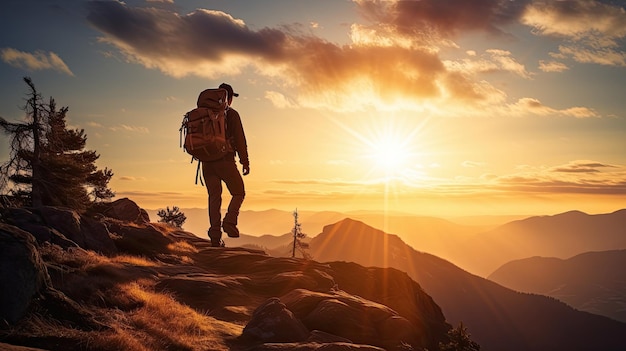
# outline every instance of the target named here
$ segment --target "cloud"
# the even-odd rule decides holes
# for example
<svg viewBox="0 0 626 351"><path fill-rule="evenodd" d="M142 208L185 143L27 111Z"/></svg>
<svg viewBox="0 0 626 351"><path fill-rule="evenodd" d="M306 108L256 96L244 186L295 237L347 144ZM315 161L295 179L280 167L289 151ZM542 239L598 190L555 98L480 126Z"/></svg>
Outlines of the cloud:
<svg viewBox="0 0 626 351"><path fill-rule="evenodd" d="M277 179L272 182L280 184L297 185L316 185L337 186L360 187L366 185L370 185L378 183L377 181L371 180L366 181L360 180L351 180L329 179L301 179L297 180L285 179Z"/></svg>
<svg viewBox="0 0 626 351"><path fill-rule="evenodd" d="M474 168L483 166L486 164L483 162L479 162L467 160L462 162L462 166L466 168Z"/></svg>
<svg viewBox="0 0 626 351"><path fill-rule="evenodd" d="M270 92L267 97L278 106L290 106L294 104L307 107L324 107L336 110L358 110L365 106L388 107L394 103L420 109L438 99L484 99L480 86L474 87L472 82L455 75L451 80L439 57L428 47L388 45L373 45L362 43L341 46L312 35L298 32L295 26L252 30L243 21L223 12L201 9L181 15L166 9L131 7L118 1L94 1L88 3L88 21L104 35L100 40L115 47L132 61L175 77L194 75L209 77L240 74L247 68L254 69L257 73L282 80L282 85L291 88L289 97ZM456 88L461 81L463 89Z"/></svg>
<svg viewBox="0 0 626 351"><path fill-rule="evenodd" d="M620 49L619 42L626 37L626 11L622 6L608 4L598 0L570 0L568 1L533 1L525 10L521 18L522 23L532 27L537 35L560 37L567 39L566 43L559 47L559 54L573 59L578 62L626 67L626 53Z"/></svg>
<svg viewBox="0 0 626 351"><path fill-rule="evenodd" d="M580 45L563 45L559 47L559 53L567 57L568 56L581 63L592 63L610 66L626 67L626 52L614 50L615 49L607 47L603 48L587 47Z"/></svg>
<svg viewBox="0 0 626 351"><path fill-rule="evenodd" d="M284 54L282 47L287 43L288 36L279 30L266 28L255 32L249 29L244 22L220 11L199 9L186 15L180 15L167 9L130 7L119 1L93 1L88 3L89 14L87 20L105 35L101 40L118 48L130 59L151 68L156 68L175 77L181 77L192 74L204 76L231 71L235 74L258 59L270 61L280 59Z"/></svg>
<svg viewBox="0 0 626 351"><path fill-rule="evenodd" d="M568 164L551 169L552 172L571 173L596 173L600 172L605 168L618 168L617 166L590 161L573 161Z"/></svg>
<svg viewBox="0 0 626 351"><path fill-rule="evenodd" d="M503 190L525 192L539 193L586 194L626 195L626 166L606 164L601 162L582 160L578 160L566 164L545 169L529 170L522 173L503 176L496 178L494 188Z"/></svg>
<svg viewBox="0 0 626 351"><path fill-rule="evenodd" d="M591 109L584 107L573 107L561 110L552 108L545 105L538 100L533 98L521 98L516 103L509 105L509 108L512 113L521 115L531 113L529 114L542 115L558 115L579 118L584 118L599 117L598 113Z"/></svg>
<svg viewBox="0 0 626 351"><path fill-rule="evenodd" d="M461 175L451 178L429 178L428 187L416 182L411 193L428 194L444 194L455 196L466 194L498 194L510 196L523 196L537 194L550 194L554 195L573 194L596 194L621 196L626 195L626 165L619 165L589 160L575 160L562 165L534 167L526 165L520 166L516 172L510 174L500 175L489 173L483 174L477 178ZM476 162L466 161L463 166L472 166Z"/></svg>
<svg viewBox="0 0 626 351"><path fill-rule="evenodd" d="M144 177L125 176L121 176L117 179L124 181L142 181L147 179Z"/></svg>
<svg viewBox="0 0 626 351"><path fill-rule="evenodd" d="M271 182L281 186L264 190L264 194L282 197L320 199L332 197L334 202L340 199L353 199L371 196L381 196L390 192L394 199L401 198L411 199L435 196L435 197L496 196L512 198L535 198L539 196L581 195L585 194L617 196L617 199L626 195L626 165L619 165L591 160L575 160L565 164L536 167L525 165L521 166L513 173L501 175L486 173L479 176L458 175L448 178L435 178L420 174L416 174L414 179L403 179L395 178L362 180L356 179L276 179ZM466 161L465 166L483 165L477 162Z"/></svg>
<svg viewBox="0 0 626 351"><path fill-rule="evenodd" d="M566 1L534 1L525 8L522 18L522 22L535 28L537 34L563 36L578 39L595 36L609 40L626 36L626 12L622 7L606 4L596 0L570 0Z"/></svg>
<svg viewBox="0 0 626 351"><path fill-rule="evenodd" d="M97 122L91 121L89 122L87 122L87 124L89 127L98 128L103 128L103 125Z"/></svg>
<svg viewBox="0 0 626 351"><path fill-rule="evenodd" d="M519 21L529 0L513 1L496 0L448 1L430 0L404 1L355 0L356 7L366 23L352 24L350 30L351 44L340 45L316 36L310 31L301 32L298 24L253 30L242 20L221 11L201 9L185 14L174 13L172 8L134 7L119 1L92 1L88 3L88 22L102 34L100 41L114 47L130 61L175 77L197 76L214 78L219 75L232 76L251 71L267 77L284 91L267 91L265 97L279 108L320 108L343 112L375 108L381 110L403 109L436 114L484 114L487 107L505 109L506 94L488 82L478 78L476 74L498 71L510 72L523 79L531 79L533 74L508 51L491 49L478 56L475 51L468 51L468 58L460 61L442 60L438 52L443 48L458 48L454 38L468 31L481 31L496 35L508 35L503 28ZM578 117L596 116L592 110L579 106L566 111L545 107L533 110Z"/></svg>
<svg viewBox="0 0 626 351"><path fill-rule="evenodd" d="M121 125L110 127L109 129L115 132L119 131L134 132L132 133L148 134L150 130L146 127L138 126L131 126L123 124L119 124Z"/></svg>
<svg viewBox="0 0 626 351"><path fill-rule="evenodd" d="M280 108L296 108L297 106L285 96L282 93L274 91L267 91L265 94L265 98L269 100L270 100L275 107Z"/></svg>
<svg viewBox="0 0 626 351"><path fill-rule="evenodd" d="M433 0L411 1L388 1L354 0L364 17L375 23L382 23L395 27L398 32L411 36L424 33L448 38L455 36L464 31L484 31L496 34L505 34L498 26L515 22L520 16L527 1L476 0L470 1L447 1Z"/></svg>
<svg viewBox="0 0 626 351"><path fill-rule="evenodd" d="M523 78L528 79L532 78L532 73L528 72L523 64L517 62L510 51L493 49L489 49L484 52L486 53L478 57L475 51L468 52L469 58L454 61L450 60L444 62L447 68L453 71L462 72L467 74L488 73L501 71L513 73Z"/></svg>
<svg viewBox="0 0 626 351"><path fill-rule="evenodd" d="M539 63L539 69L544 72L562 72L568 70L569 68L567 65L561 62L553 61L548 61L540 60Z"/></svg>
<svg viewBox="0 0 626 351"><path fill-rule="evenodd" d="M72 72L62 59L55 52L49 52L37 51L34 53L23 52L12 48L4 48L0 50L0 56L4 62L12 66L24 69L30 71L45 70L50 69L58 71L69 75L74 76Z"/></svg>

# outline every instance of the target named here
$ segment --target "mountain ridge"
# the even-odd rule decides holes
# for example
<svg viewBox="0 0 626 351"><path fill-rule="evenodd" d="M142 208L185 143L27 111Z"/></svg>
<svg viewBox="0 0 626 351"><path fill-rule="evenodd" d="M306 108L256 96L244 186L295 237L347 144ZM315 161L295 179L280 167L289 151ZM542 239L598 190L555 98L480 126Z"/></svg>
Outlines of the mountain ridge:
<svg viewBox="0 0 626 351"><path fill-rule="evenodd" d="M346 218L354 218L374 227L399 236L413 248L439 256L475 274L485 277L508 261L538 255L564 258L590 250L626 249L626 229L619 230L626 227L626 208L609 213L601 214L589 214L575 210L565 212L554 215L526 217L495 226L460 225L442 218L423 216L384 216L380 214L373 216L369 213L365 218L349 217L347 213L327 211L319 212L299 211L299 220L303 231L310 239L322 232L324 226L335 223ZM239 222L240 232L251 236L270 235L280 235L291 232L293 225L293 217L291 212L274 209L265 211L242 211ZM206 226L208 222L206 210L196 208L197 215L188 216L200 228L196 234L200 237L206 237ZM228 245L239 245L237 241L224 238ZM572 233L569 237L557 236L562 232ZM270 249L272 245L264 245Z"/></svg>
<svg viewBox="0 0 626 351"><path fill-rule="evenodd" d="M588 251L600 251L618 249L626 249L626 209L621 209L610 213L596 214L589 214L575 210L548 216L535 216L510 222L486 232L480 233L459 244L450 255L454 258L454 263L482 276L487 276L505 263L513 260L536 256L565 258ZM464 255L463 252L472 252L472 255Z"/></svg>
<svg viewBox="0 0 626 351"><path fill-rule="evenodd" d="M550 257L534 257L512 261L502 266L487 278L499 284L521 292L541 294L559 299L578 309L612 318L619 321L626 322L626 273L623 269L626 265L626 250L612 250L608 251L582 253L566 259Z"/></svg>
<svg viewBox="0 0 626 351"><path fill-rule="evenodd" d="M313 238L310 243L310 252L316 260L323 262L340 260L355 262L364 266L392 267L406 272L428 292L439 305L452 325L462 322L484 350L556 350L555 343L569 350L587 350L599 346L590 344L590 338L602 343L608 331L624 328L625 324L600 316L578 311L559 301L545 296L522 294L470 273L441 258L414 249L407 245L397 235L388 235L359 221L348 219L325 228L323 233ZM580 325L585 325L584 335L578 335L576 331Z"/></svg>

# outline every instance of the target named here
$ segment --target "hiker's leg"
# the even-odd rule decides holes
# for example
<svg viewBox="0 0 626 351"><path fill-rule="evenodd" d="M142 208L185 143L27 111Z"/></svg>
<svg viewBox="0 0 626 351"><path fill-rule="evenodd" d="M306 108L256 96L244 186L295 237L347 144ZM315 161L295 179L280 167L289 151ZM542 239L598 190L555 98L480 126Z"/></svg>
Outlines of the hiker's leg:
<svg viewBox="0 0 626 351"><path fill-rule="evenodd" d="M204 162L202 164L203 175L208 194L208 210L210 226L208 235L213 240L221 240L222 233L221 232L221 221L222 187L221 178L218 176L214 163Z"/></svg>
<svg viewBox="0 0 626 351"><path fill-rule="evenodd" d="M235 226L238 222L238 218L239 212L245 197L245 189L243 179L237 168L237 164L234 162L225 162L223 178L226 185L232 197L228 207L228 210L224 218L224 222L233 223Z"/></svg>

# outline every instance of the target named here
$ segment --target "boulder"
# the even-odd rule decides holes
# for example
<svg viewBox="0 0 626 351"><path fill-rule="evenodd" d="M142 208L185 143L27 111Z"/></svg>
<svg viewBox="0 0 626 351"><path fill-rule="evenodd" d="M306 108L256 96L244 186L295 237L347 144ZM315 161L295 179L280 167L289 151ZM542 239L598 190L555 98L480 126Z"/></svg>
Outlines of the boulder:
<svg viewBox="0 0 626 351"><path fill-rule="evenodd" d="M145 256L151 258L155 258L162 254L166 254L170 253L169 245L173 243L175 239L171 236L166 236L163 231L153 224L141 225L129 225L125 223L117 221L107 221L107 227L112 237L116 248L120 251L129 254L141 256Z"/></svg>
<svg viewBox="0 0 626 351"><path fill-rule="evenodd" d="M16 322L25 315L34 297L38 295L44 288L51 285L45 266L38 253L36 240L31 234L11 225L0 223L0 319L12 324Z"/></svg>
<svg viewBox="0 0 626 351"><path fill-rule="evenodd" d="M116 246L110 236L106 226L102 223L94 219L80 215L75 211L64 208L44 206L36 209L45 224L49 227L55 229L82 248L91 250L105 254L112 254L117 252Z"/></svg>
<svg viewBox="0 0 626 351"><path fill-rule="evenodd" d="M3 213L6 222L32 234L39 243L48 242L67 248L77 246L105 254L112 254L117 253L117 249L104 223L77 213L76 211L67 208L46 206L34 208L14 208L6 209Z"/></svg>
<svg viewBox="0 0 626 351"><path fill-rule="evenodd" d="M350 340L354 343L372 345L391 350L396 349L404 343L417 344L417 329L412 323L387 306L370 301L357 296L348 294L342 291L332 291L327 293L315 292L302 289L296 289L281 297L285 305L310 330L318 330Z"/></svg>
<svg viewBox="0 0 626 351"><path fill-rule="evenodd" d="M430 350L437 349L440 342L442 342L441 335L446 335L451 326L447 322L440 308L431 297L422 289L420 285L411 279L406 272L391 268L365 267L349 262L333 262L328 264L333 268L333 277L341 289L346 292L387 306L410 322L417 330L414 336L419 340L414 346ZM384 337L393 331L380 329ZM396 321L388 321L390 325Z"/></svg>
<svg viewBox="0 0 626 351"><path fill-rule="evenodd" d="M305 340L309 337L309 332L305 326L294 316L278 298L274 297L269 299L255 310L250 321L245 327L242 334L243 338L259 341L263 343L279 343L300 342Z"/></svg>
<svg viewBox="0 0 626 351"><path fill-rule="evenodd" d="M57 230L49 227L45 224L42 217L34 212L33 208L8 208L3 211L3 217L5 222L32 234L39 244L40 243L49 242L58 245L63 248L76 247L79 245L78 244L69 239Z"/></svg>
<svg viewBox="0 0 626 351"><path fill-rule="evenodd" d="M147 211L141 208L133 201L127 198L122 198L109 203L103 203L95 204L90 211L91 212L98 213L104 216L126 222L130 222L138 224L146 224L151 222Z"/></svg>

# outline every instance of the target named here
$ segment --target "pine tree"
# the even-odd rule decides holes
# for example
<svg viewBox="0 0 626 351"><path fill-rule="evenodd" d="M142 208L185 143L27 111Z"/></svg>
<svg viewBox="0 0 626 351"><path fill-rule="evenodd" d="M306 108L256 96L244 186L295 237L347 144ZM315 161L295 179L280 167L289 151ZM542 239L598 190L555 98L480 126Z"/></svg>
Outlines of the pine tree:
<svg viewBox="0 0 626 351"><path fill-rule="evenodd" d="M303 258L308 259L312 258L307 250L309 247L308 243L304 242L305 237L306 239L306 234L301 231L301 225L298 221L298 213L297 209L293 212L294 220L294 227L292 230L293 238L292 257L296 257L296 249L299 251Z"/></svg>
<svg viewBox="0 0 626 351"><path fill-rule="evenodd" d="M95 163L99 156L95 151L85 150L87 137L83 129L67 129L66 122L67 106L58 110L52 97L46 105L29 77L23 78L31 90L24 110L28 120L22 123L12 123L0 118L0 126L11 138L11 147L9 160L0 169L0 187L3 192L7 191L24 204L35 206L47 205L67 207L81 211L85 210L92 203L111 199L115 195L107 186L113 175L111 169L98 170Z"/></svg>

